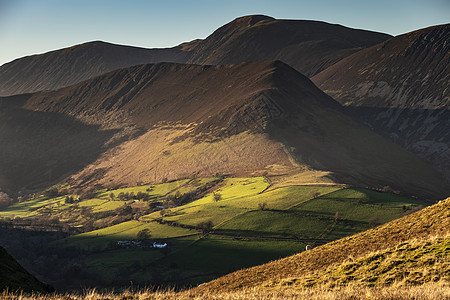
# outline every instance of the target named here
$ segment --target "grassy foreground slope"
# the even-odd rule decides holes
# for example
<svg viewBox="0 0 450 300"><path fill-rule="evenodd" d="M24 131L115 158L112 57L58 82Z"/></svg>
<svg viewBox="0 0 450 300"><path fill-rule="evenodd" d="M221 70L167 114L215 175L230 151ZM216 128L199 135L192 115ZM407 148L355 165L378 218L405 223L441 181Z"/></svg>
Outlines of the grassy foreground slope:
<svg viewBox="0 0 450 300"><path fill-rule="evenodd" d="M290 288L296 282L302 282L302 278L312 275L312 271L333 273L333 270L341 270L342 276L347 276L348 280L341 283L346 283L358 278L358 263L362 265L371 261L380 259L379 255L394 255L402 249L417 257L419 262L424 260L429 266L422 271L430 274L429 278L422 273L413 278L423 279L412 283L423 283L427 281L442 280L449 282L449 243L448 236L450 228L450 198L447 199L413 214L401 218L375 228L316 248L293 256L249 269L238 271L198 287L198 291L229 291L254 287L285 286ZM399 255L397 259L390 259L392 266L386 266L386 270L378 270L382 273L388 271L397 265L405 263ZM435 264L442 268L438 273L431 272ZM431 251L436 254L431 261L425 254ZM403 274L398 278L394 276L397 281L405 277L409 278L410 274ZM356 262L354 266L347 259L354 258ZM375 251L381 251L378 255L367 256ZM430 239L422 245L417 246L420 241ZM374 275L376 269L384 266L377 266L373 269ZM374 284L371 280L367 280L366 284ZM338 266L344 262L348 265ZM381 280L380 284L389 282ZM416 238L419 242L412 241ZM420 246L423 250L421 254ZM418 266L415 271L419 270Z"/></svg>

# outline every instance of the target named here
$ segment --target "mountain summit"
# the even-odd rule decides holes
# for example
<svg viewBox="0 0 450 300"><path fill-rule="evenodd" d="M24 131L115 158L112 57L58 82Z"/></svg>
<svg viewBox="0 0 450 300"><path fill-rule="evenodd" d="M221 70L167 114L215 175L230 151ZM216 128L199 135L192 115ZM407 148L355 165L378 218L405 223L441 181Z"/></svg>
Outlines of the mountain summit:
<svg viewBox="0 0 450 300"><path fill-rule="evenodd" d="M312 76L343 58L359 50L379 43L391 37L385 34L362 30L348 28L343 26L316 21L300 20L280 20L261 15L253 15L238 18L218 29L199 44L192 52L189 63L204 64L228 64L248 61L269 60L280 60L290 65L306 76Z"/></svg>

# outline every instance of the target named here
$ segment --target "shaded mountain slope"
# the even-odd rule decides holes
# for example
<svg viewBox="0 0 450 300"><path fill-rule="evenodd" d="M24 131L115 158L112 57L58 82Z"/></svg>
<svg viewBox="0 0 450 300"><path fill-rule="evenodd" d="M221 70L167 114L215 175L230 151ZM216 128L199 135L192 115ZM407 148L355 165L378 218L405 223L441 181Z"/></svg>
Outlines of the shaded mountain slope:
<svg viewBox="0 0 450 300"><path fill-rule="evenodd" d="M53 289L51 287L42 283L29 273L25 269L19 265L15 259L8 254L4 248L0 247L0 291L8 290L11 291L21 290L27 292L49 292Z"/></svg>
<svg viewBox="0 0 450 300"><path fill-rule="evenodd" d="M95 76L117 69L145 63L152 63L164 61L171 62L184 62L187 58L188 53L178 48L154 49L149 49L127 46L117 45L99 41L82 44L67 48L48 52L44 54L28 56L23 58L17 59L0 67L0 96L4 96L53 89L71 85Z"/></svg>
<svg viewBox="0 0 450 300"><path fill-rule="evenodd" d="M331 272L346 268L341 276L337 276L334 283L338 285L351 283L353 278L357 284L359 263L369 259L368 263L375 261L384 255L393 255L400 250L415 255L410 263L414 265L415 271L420 269L418 264L426 263L416 276L409 276L408 270L403 269L403 273L399 269L399 280L406 278L416 278L419 284L432 281L431 277L435 275L448 282L448 263L449 253L448 242L450 223L450 197L434 205L412 214L385 224L373 229L339 240L315 248L292 256L259 266L235 272L196 288L198 292L207 291L228 291L255 287L263 289L272 287L290 289L296 286L301 287L306 284L311 286L316 285L315 281L327 272ZM396 267L400 269L403 261L398 262L398 257L389 264L382 262L383 272L377 275L381 279L380 284L389 283L383 281L383 275ZM447 269L433 273L433 266L439 264ZM427 249L435 252L436 256L426 257ZM429 279L421 278L422 275L430 275ZM367 286L374 282L374 277L371 282L366 282ZM374 251L382 251L374 254ZM358 283L364 284L363 280Z"/></svg>
<svg viewBox="0 0 450 300"><path fill-rule="evenodd" d="M217 173L248 174L255 172L270 172L275 169L290 172L301 172L311 170L331 172L335 181L378 188L386 186L412 194L435 197L440 197L447 192L436 172L414 156L375 134L343 113L341 106L318 89L310 80L282 62L266 61L223 66L205 66L162 63L154 65L144 65L115 71L64 89L33 94L22 106L23 109L69 116L91 126L100 126L101 130L119 130L115 135L129 136L133 133L139 136L103 154L99 159L71 179L86 184L100 183L105 184L114 183L135 184L141 182L150 182L196 175L213 175Z"/></svg>
<svg viewBox="0 0 450 300"><path fill-rule="evenodd" d="M8 191L17 191L24 188L32 188L49 185L84 167L84 165L93 161L106 149L105 143L112 138L117 131L113 130L99 130L99 126L84 124L71 117L51 112L42 112L27 110L21 107L32 95L21 95L0 99L0 187Z"/></svg>
<svg viewBox="0 0 450 300"><path fill-rule="evenodd" d="M450 38L450 25L446 24L423 29L395 37L382 43L354 54L346 58L315 76L313 80L321 89L344 105L364 122L379 132L392 139L402 146L426 159L450 177L450 92L450 75L448 68L450 61L450 47L448 42Z"/></svg>
<svg viewBox="0 0 450 300"><path fill-rule="evenodd" d="M263 15L252 15L238 18L218 29L204 40L198 43L192 52L188 63L205 64L227 64L263 60L280 60L288 64L306 76L312 76L343 58L359 50L379 43L391 37L385 34L349 28L339 25L316 21L296 20L279 20Z"/></svg>

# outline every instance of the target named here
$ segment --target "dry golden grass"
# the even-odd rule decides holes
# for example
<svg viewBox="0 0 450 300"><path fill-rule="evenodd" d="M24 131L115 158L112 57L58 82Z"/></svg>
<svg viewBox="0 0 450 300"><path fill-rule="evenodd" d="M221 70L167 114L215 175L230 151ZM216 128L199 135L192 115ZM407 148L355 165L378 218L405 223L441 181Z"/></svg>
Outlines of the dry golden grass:
<svg viewBox="0 0 450 300"><path fill-rule="evenodd" d="M227 138L197 143L191 137L176 143L171 143L193 128L179 125L178 127L153 129L138 138L125 143L111 150L81 172L73 177L78 180L99 169L108 171L97 182L107 185L111 182L134 186L139 182L160 182L164 177L170 180L197 176L212 176L220 174L249 175L256 171L262 174L268 165L282 164L285 169L292 169L291 164L282 148L282 144L269 139L266 134L252 134L245 132Z"/></svg>
<svg viewBox="0 0 450 300"><path fill-rule="evenodd" d="M222 277L198 287L199 292L206 290L229 291L263 285L272 286L289 278L298 278L308 275L314 271L324 270L333 265L343 263L351 257L356 258L364 256L376 251L380 251L391 248L413 239L425 239L431 236L444 237L450 233L450 197L445 200L415 213L364 232L342 239L335 241L305 252L259 266L235 272Z"/></svg>
<svg viewBox="0 0 450 300"><path fill-rule="evenodd" d="M412 240L382 251L377 251L356 259L350 258L341 264L336 264L325 269L303 275L305 276L287 278L272 284L276 286L295 288L316 287L337 287L351 284L365 286L387 286L394 283L398 286L419 285L426 283L441 281L450 284L450 234L445 237L433 237L422 240Z"/></svg>
<svg viewBox="0 0 450 300"><path fill-rule="evenodd" d="M242 299L300 299L317 300L328 299L332 300L355 299L380 300L395 300L420 299L427 300L446 299L450 299L450 284L439 282L429 284L417 286L398 286L394 285L387 287L363 287L351 285L336 289L319 288L311 289L270 290L258 288L252 288L229 292L222 292L218 293L212 290L206 290L202 292L189 290L180 292L169 291L137 291L133 292L127 291L120 294L104 293L93 290L78 294L56 294L48 295L36 294L30 295L18 293L12 293L7 291L0 294L0 300L32 300L36 299L49 300L142 300L147 299L151 300L170 299L184 300L203 299L231 299L235 300Z"/></svg>
<svg viewBox="0 0 450 300"><path fill-rule="evenodd" d="M97 299L101 300L182 299L363 299L375 299L379 300L390 299L450 299L450 265L449 261L450 197L446 200L410 215L375 228L293 256L260 266L236 272L195 288L183 291L163 290L154 292L150 290L127 291L117 294L92 290L77 294L29 295L5 291L0 295L0 299L29 300L35 299L54 300L66 300ZM372 280L375 275L378 276L376 281Z"/></svg>

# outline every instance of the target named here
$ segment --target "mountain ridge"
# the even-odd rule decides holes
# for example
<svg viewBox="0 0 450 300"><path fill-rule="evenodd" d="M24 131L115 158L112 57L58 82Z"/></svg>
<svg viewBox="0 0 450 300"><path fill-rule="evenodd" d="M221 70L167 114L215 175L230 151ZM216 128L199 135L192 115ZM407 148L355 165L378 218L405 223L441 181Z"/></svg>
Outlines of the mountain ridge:
<svg viewBox="0 0 450 300"><path fill-rule="evenodd" d="M346 58L313 77L312 80L323 90L342 104L364 123L408 150L427 160L449 178L450 162L450 96L449 92L450 82L450 76L447 67L450 62L450 47L448 43L450 36L450 24L443 24L422 29L394 37L378 45L365 49Z"/></svg>
<svg viewBox="0 0 450 300"><path fill-rule="evenodd" d="M0 96L6 96L59 88L72 85L106 72L135 65L163 62L202 64L227 64L243 62L250 60L281 60L292 65L303 74L312 75L353 52L377 43L390 37L385 34L349 28L317 21L280 20L261 15L255 15L238 18L221 27L205 39L186 42L172 48L148 49L96 41L85 43L62 49L18 59L0 66ZM305 60L304 55L310 56ZM217 45L217 40L222 41Z"/></svg>
<svg viewBox="0 0 450 300"><path fill-rule="evenodd" d="M277 19L262 15L253 15L240 17L224 25L216 30L194 49L188 63L205 64L229 64L247 61L264 60L281 60L290 65L303 74L309 77L315 74L346 56L360 49L380 42L391 36L366 30L353 29L340 25L332 24L320 21L300 20L289 20ZM307 55L308 59L303 57Z"/></svg>
<svg viewBox="0 0 450 300"><path fill-rule="evenodd" d="M178 62L185 61L186 52L175 47L171 48L151 49L129 46L118 45L101 41L93 41L57 50L50 51L43 54L32 55L17 59L13 61L0 66L0 95L8 95L27 92L27 93L42 90L49 90L71 85L97 75L125 67L147 63L157 62L162 60ZM22 78L26 78L25 82Z"/></svg>
<svg viewBox="0 0 450 300"><path fill-rule="evenodd" d="M273 164L291 171L317 170L335 173L337 181L380 188L389 184L393 188L435 197L445 191L436 172L410 154L384 140L348 116L334 100L322 92L306 77L284 63L277 61L266 61L221 66L187 65L171 63L138 66L114 71L66 88L32 94L20 108L29 112L61 115L69 118L63 127L70 131L72 122L79 122L92 137L85 139L91 150L84 152L67 145L73 152L87 155L80 161L89 162L72 179L87 185L116 183L135 185L140 181L151 182L196 175L209 176L219 173L230 174L246 174L268 172ZM390 148L390 154L376 150L381 147ZM20 155L15 151L9 151L11 156ZM64 154L54 154L62 159ZM96 158L88 153L101 155ZM12 138L8 147L13 147Z"/></svg>

